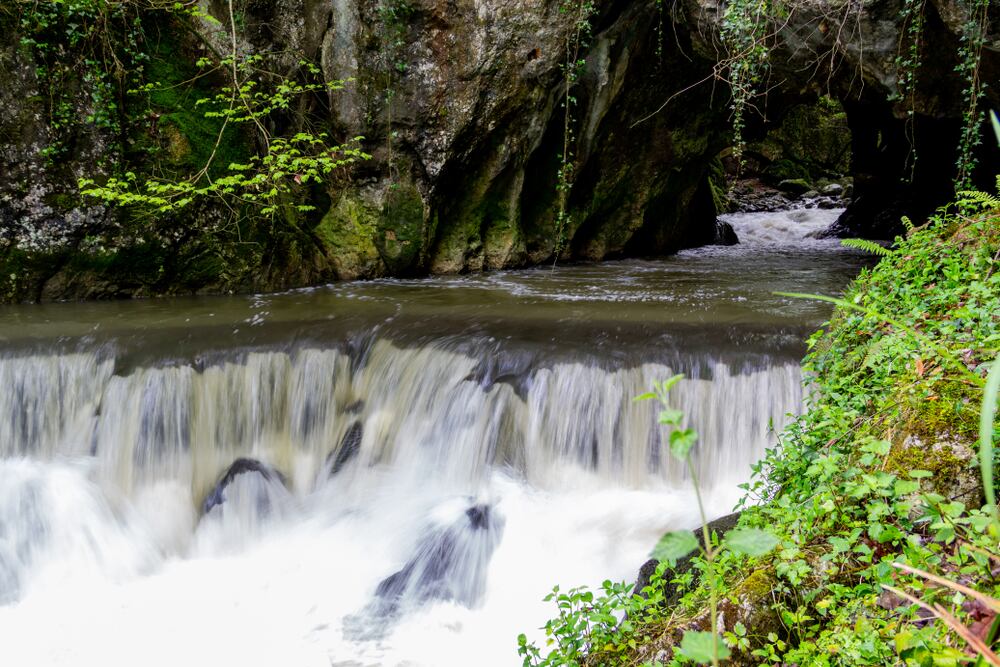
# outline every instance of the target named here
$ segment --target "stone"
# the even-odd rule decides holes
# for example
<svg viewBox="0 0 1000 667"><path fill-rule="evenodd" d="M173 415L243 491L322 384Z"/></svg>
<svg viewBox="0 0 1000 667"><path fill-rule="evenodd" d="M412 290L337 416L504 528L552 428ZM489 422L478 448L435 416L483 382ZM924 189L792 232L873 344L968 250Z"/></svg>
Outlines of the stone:
<svg viewBox="0 0 1000 667"><path fill-rule="evenodd" d="M717 227L715 245L729 246L739 244L739 239L735 231L730 223L721 220L717 222Z"/></svg>
<svg viewBox="0 0 1000 667"><path fill-rule="evenodd" d="M821 189L822 194L832 197L838 197L842 195L844 191L844 187L838 183L832 183L827 185Z"/></svg>
<svg viewBox="0 0 1000 667"><path fill-rule="evenodd" d="M803 179L786 179L778 183L778 189L789 194L802 195L810 191L811 185Z"/></svg>
<svg viewBox="0 0 1000 667"><path fill-rule="evenodd" d="M229 466L208 494L202 504L202 514L207 514L214 508L224 503L226 499L225 493L228 486L240 475L258 475L268 482L277 482L285 486L285 480L282 474L273 467L255 459L247 458L238 458Z"/></svg>
<svg viewBox="0 0 1000 667"><path fill-rule="evenodd" d="M383 616L395 615L403 601L421 603L430 600L453 600L468 607L474 606L484 593L487 565L502 535L503 521L491 506L479 504L470 507L451 526L432 528L417 546L414 556L399 570L381 581L375 590L376 604L374 611Z"/></svg>
<svg viewBox="0 0 1000 667"><path fill-rule="evenodd" d="M334 476L346 465L357 456L360 450L363 437L363 425L361 421L354 421L345 433L337 449L329 453L326 460L326 466L329 470L329 475Z"/></svg>

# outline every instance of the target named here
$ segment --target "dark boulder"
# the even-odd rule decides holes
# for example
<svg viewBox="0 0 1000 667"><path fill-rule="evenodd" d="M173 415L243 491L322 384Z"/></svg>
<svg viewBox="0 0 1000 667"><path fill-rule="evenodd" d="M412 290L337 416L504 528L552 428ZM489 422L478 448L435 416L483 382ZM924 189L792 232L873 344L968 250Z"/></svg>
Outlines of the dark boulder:
<svg viewBox="0 0 1000 667"><path fill-rule="evenodd" d="M468 508L461 517L449 526L433 528L420 542L415 553L401 569L380 582L375 592L376 599L375 610L382 616L394 614L404 601L420 604L430 600L451 600L471 608L477 604L485 590L488 563L501 538L503 521L489 505L480 504Z"/></svg>
<svg viewBox="0 0 1000 667"><path fill-rule="evenodd" d="M731 224L727 222L719 220L716 224L716 235L714 245L731 246L739 243L739 239Z"/></svg>
<svg viewBox="0 0 1000 667"><path fill-rule="evenodd" d="M345 465L355 458L359 452L363 436L363 424L359 421L355 421L349 428L341 440L339 447L328 455L326 461L326 466L329 470L330 476L334 475L340 471Z"/></svg>
<svg viewBox="0 0 1000 667"><path fill-rule="evenodd" d="M669 606L675 603L679 597L679 593L670 580L691 570L693 561L697 551L682 558L678 559L674 566L665 572L659 583L663 587L665 604ZM652 583L654 573L660 564L659 560L651 558L640 566L633 594L646 596L642 591ZM713 520L706 525L710 534L714 534L721 540L726 533L737 525L741 512L735 512ZM705 546L703 527L699 527L692 531L703 550Z"/></svg>
<svg viewBox="0 0 1000 667"><path fill-rule="evenodd" d="M274 468L255 459L247 458L238 458L228 468L206 497L202 505L202 513L207 514L214 508L226 502L226 490L240 475L258 475L267 483L277 483L284 487L287 485L284 476ZM269 503L266 494L260 494L257 500L262 510L266 511Z"/></svg>

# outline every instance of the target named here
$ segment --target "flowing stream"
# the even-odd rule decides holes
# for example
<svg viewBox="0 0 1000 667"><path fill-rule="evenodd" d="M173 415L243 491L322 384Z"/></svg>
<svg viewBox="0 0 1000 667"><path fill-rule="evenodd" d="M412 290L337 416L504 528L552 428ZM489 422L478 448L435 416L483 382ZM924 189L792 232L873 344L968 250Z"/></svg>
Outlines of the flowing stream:
<svg viewBox="0 0 1000 667"><path fill-rule="evenodd" d="M751 469L802 399L799 365L806 336L830 314L826 305L774 296L775 291L838 293L869 259L815 236L839 211L802 211L728 216L743 244L692 250L658 261L625 261L454 277L349 283L272 295L22 306L0 309L0 664L7 666L421 666L514 665L518 632L537 638L552 609L541 599L554 586L594 585L606 578L631 580L662 532L699 522L689 479L665 451L655 425L656 406L632 401L658 378L686 374L671 396L700 436L695 456L713 516L730 512Z"/></svg>

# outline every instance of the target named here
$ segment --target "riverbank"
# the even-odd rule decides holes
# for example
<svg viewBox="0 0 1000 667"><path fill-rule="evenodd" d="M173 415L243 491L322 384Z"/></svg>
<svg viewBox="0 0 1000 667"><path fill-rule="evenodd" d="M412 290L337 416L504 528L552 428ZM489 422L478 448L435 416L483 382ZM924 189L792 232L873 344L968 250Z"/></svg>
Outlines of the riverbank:
<svg viewBox="0 0 1000 667"><path fill-rule="evenodd" d="M972 636L986 639L996 615L986 605L943 586L932 587L927 575L907 574L900 566L922 570L995 596L996 539L985 513L977 459L977 429L985 375L1000 342L1000 214L995 203L967 203L908 232L873 270L862 272L827 326L811 337L803 366L814 389L804 414L781 433L780 446L768 451L747 491L749 500L766 501L746 508L738 526L765 529L775 534L780 542L768 555L754 559L723 550L713 564L719 582L719 623L734 664L867 665L913 660L918 664L955 664L973 655L966 641L906 596L937 604ZM572 593L546 630L556 647L546 660L531 657L531 646L521 643L526 665L587 664L613 665L682 664L689 661L680 645L685 631L710 629L708 563L699 557L681 573L661 563L644 599L611 584L594 600ZM612 612L628 610L629 620L621 625Z"/></svg>

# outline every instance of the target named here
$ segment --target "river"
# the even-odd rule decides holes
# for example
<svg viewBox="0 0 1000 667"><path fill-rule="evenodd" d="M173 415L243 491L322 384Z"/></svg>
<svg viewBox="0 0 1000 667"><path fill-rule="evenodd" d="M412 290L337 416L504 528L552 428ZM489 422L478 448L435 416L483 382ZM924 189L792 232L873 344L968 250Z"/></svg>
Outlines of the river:
<svg viewBox="0 0 1000 667"><path fill-rule="evenodd" d="M536 638L553 609L541 599L554 586L595 585L606 578L631 580L662 532L698 523L690 480L662 448L653 405L631 401L657 379L686 374L671 396L701 437L694 454L714 517L731 511L751 467L803 399L799 366L806 336L829 316L827 304L776 297L774 291L837 293L871 259L816 236L840 211L801 211L727 216L743 242L738 246L701 248L654 261L629 260L452 277L344 283L280 294L14 306L0 309L0 659L3 666L421 666L514 665L518 632ZM242 459L223 487L215 487L232 463Z"/></svg>

